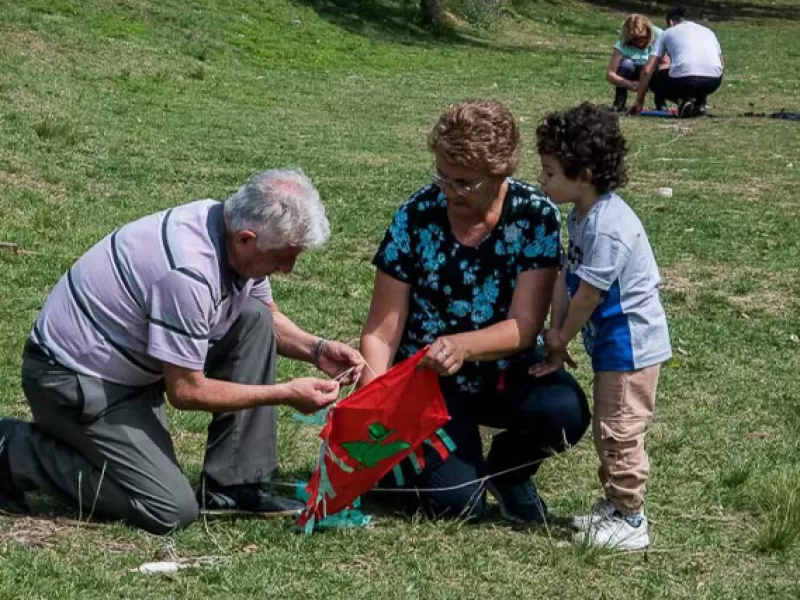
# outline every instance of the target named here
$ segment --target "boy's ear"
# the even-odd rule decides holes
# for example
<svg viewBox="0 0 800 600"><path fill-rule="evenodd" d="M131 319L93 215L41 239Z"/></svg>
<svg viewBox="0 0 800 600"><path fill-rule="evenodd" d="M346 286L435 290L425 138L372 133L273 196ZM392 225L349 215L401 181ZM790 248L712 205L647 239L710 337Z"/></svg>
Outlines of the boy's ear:
<svg viewBox="0 0 800 600"><path fill-rule="evenodd" d="M579 174L578 179L581 183L591 184L592 180L592 173L591 169L587 167L582 170Z"/></svg>

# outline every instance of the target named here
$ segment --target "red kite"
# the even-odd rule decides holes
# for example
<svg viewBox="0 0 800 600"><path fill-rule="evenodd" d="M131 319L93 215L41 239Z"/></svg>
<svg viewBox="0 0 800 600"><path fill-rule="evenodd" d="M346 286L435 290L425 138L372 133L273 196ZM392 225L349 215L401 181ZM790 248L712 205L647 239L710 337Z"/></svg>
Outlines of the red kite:
<svg viewBox="0 0 800 600"><path fill-rule="evenodd" d="M407 455L418 473L424 466L422 443L428 442L444 459L456 447L441 427L450 419L439 385L437 373L430 369L417 370L417 366L427 350L423 349L333 406L328 413L325 425L320 434L322 440L316 468L307 487L308 504L296 523L310 533L317 521L348 507L360 496L369 490L394 467L399 484L403 481L398 465Z"/></svg>

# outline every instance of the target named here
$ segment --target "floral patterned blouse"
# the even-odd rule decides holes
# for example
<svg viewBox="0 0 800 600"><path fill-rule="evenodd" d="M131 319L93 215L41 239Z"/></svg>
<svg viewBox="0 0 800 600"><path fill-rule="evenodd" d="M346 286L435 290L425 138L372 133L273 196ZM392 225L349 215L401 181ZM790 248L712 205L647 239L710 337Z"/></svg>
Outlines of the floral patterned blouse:
<svg viewBox="0 0 800 600"><path fill-rule="evenodd" d="M441 336L482 329L507 319L517 278L521 272L534 269L558 267L560 259L560 217L558 209L547 197L526 183L510 179L499 221L490 234L474 247L461 245L452 233L447 213L446 197L436 185L428 185L416 193L398 209L373 260L375 266L388 275L411 286L409 312L395 360L402 361ZM509 360L466 362L456 377L456 384L461 391L473 393L494 389L500 372Z"/></svg>

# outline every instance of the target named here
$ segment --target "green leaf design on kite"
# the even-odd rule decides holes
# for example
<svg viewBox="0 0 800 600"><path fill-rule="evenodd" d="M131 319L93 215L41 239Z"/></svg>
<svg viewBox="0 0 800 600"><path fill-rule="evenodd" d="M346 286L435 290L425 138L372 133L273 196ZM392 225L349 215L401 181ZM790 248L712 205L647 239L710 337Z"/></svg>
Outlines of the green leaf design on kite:
<svg viewBox="0 0 800 600"><path fill-rule="evenodd" d="M385 426L378 422L372 424L368 427L368 431L370 438L376 442L382 441L390 435L394 430L387 429Z"/></svg>
<svg viewBox="0 0 800 600"><path fill-rule="evenodd" d="M341 443L343 447L351 458L359 463L358 468L374 468L378 463L410 448L410 444L402 440L398 440L387 444L381 443L392 434L393 430L387 428L382 424L377 422L368 426L368 434L372 441L355 441Z"/></svg>

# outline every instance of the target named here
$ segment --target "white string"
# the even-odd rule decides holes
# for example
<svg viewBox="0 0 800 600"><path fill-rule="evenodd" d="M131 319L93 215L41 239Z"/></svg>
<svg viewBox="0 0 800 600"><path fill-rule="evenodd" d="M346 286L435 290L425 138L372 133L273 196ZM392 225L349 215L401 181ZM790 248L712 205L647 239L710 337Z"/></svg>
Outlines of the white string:
<svg viewBox="0 0 800 600"><path fill-rule="evenodd" d="M370 372L373 376L373 377L377 378L378 376L377 374L367 361L364 362L364 367L366 367Z"/></svg>
<svg viewBox="0 0 800 600"><path fill-rule="evenodd" d="M340 373L334 377L332 379L339 382L347 378L355 369L355 367L352 367Z"/></svg>
<svg viewBox="0 0 800 600"><path fill-rule="evenodd" d="M507 474L531 467L544 461L546 459L542 458L478 478L450 486L431 488L420 488L416 487L412 488L402 487L395 488L383 487L375 487L370 491L379 492L421 493L431 493L456 490L476 484L484 484L492 478ZM297 484L281 482L272 482L269 484L279 487L289 487L296 488Z"/></svg>
<svg viewBox="0 0 800 600"><path fill-rule="evenodd" d="M420 493L431 493L456 490L471 486L475 484L483 484L495 477L522 470L543 462L544 458L542 458L478 478L464 482L451 486L439 487L435 488L401 487L392 488L386 487L375 487L370 491L379 492ZM290 487L296 489L297 485L292 483L278 482L271 482L271 485L278 487ZM343 379L353 371L356 367L352 367L333 378L337 380ZM366 360L363 365L376 377L378 376ZM330 407L334 408L337 403L341 401L340 399Z"/></svg>

